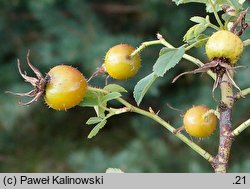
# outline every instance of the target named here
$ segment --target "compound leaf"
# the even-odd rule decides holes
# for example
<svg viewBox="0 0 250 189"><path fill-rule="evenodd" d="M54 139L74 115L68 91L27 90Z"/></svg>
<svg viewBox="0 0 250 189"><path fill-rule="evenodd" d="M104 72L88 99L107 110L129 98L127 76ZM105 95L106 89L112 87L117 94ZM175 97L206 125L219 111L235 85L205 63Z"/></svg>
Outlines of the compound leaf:
<svg viewBox="0 0 250 189"><path fill-rule="evenodd" d="M99 103L98 98L100 98L100 96L104 95L102 94L97 92L89 91L89 89L86 93L84 98L83 99L78 105L84 107L90 107L97 106Z"/></svg>
<svg viewBox="0 0 250 189"><path fill-rule="evenodd" d="M204 24L200 23L202 24L197 24L191 27L186 33L183 38L184 41L189 43L204 31L207 29L207 25L205 24Z"/></svg>

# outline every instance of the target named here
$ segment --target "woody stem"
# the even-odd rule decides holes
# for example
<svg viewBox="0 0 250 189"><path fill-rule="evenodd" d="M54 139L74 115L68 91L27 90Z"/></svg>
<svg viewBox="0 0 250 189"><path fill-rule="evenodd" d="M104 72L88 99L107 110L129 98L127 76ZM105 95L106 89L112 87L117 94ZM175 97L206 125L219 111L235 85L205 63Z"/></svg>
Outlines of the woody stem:
<svg viewBox="0 0 250 189"><path fill-rule="evenodd" d="M220 85L221 91L221 101L219 106L220 118L220 124L219 122L220 130L220 135L218 152L211 163L213 167L215 172L219 173L223 173L227 172L228 164L229 159L230 155L231 146L234 138L233 138L231 134L232 130L232 110L234 102L233 95L233 87L227 74L224 74ZM231 71L231 76L232 78L233 74Z"/></svg>

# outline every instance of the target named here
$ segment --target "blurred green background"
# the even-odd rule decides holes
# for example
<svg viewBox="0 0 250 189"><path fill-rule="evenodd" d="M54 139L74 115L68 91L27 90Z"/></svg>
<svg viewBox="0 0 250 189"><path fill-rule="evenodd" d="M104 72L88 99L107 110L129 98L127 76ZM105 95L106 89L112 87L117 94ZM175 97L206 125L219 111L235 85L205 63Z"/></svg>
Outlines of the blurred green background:
<svg viewBox="0 0 250 189"><path fill-rule="evenodd" d="M106 168L111 167L119 168L126 172L212 172L210 165L201 157L159 125L147 118L130 113L111 118L98 135L90 140L86 138L92 127L84 124L90 116L95 116L93 109L76 107L65 112L61 112L48 109L42 100L28 107L23 107L18 105L19 98L4 93L4 91L24 92L30 90L31 86L24 82L17 70L16 59L20 58L23 70L32 75L25 62L27 50L31 49L31 62L44 73L54 66L60 64L67 64L75 66L82 71L87 78L102 64L105 53L111 46L121 43L128 43L138 47L141 42L155 39L155 35L158 31L173 45L178 46L182 45L182 37L192 24L189 18L194 15L205 16L205 8L200 4L189 4L177 7L171 0L88 0L45 0L41 1L23 0L0 0L0 7L0 109L0 172L105 172ZM140 106L145 109L151 107L156 111L160 110L160 116L176 127L182 126L182 120L179 113L167 107L167 103L184 111L193 105L204 104L215 109L216 103L211 97L212 80L206 74L188 75L178 80L175 84L171 84L172 79L178 74L186 70L194 69L195 65L183 60L178 66L164 77L155 82ZM237 138L232 147L232 152L229 172L250 172L250 129L248 129ZM161 46L155 46L142 51L143 64L139 74L133 79L120 83L109 78L108 83L118 83L125 87L129 92L125 97L129 102L134 103L132 92L137 81L151 72L153 64L156 60ZM235 126L241 123L250 117L250 100L248 96L235 104L233 122ZM199 144L213 154L217 153L218 139L218 128L211 138L201 140L193 139ZM242 89L250 85L250 68L237 71L236 81ZM98 76L89 83L93 86L103 87L105 83L105 76ZM203 48L188 52L204 61L207 60ZM248 65L250 61L249 47L247 47L240 63ZM241 37L250 39L250 28ZM218 89L215 95L219 98Z"/></svg>

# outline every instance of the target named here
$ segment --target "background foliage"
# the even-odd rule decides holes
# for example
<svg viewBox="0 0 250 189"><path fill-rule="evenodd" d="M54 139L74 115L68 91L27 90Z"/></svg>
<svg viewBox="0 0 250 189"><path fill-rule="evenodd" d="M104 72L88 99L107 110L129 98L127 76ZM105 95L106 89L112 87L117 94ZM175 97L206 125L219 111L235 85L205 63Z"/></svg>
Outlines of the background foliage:
<svg viewBox="0 0 250 189"><path fill-rule="evenodd" d="M177 7L171 0L108 0L104 1L92 0L73 0L69 1L53 0L34 1L29 0L0 1L0 84L1 88L0 99L0 172L104 172L107 167L117 167L126 172L211 172L212 170L205 160L195 153L184 144L156 123L138 115L128 114L113 117L99 134L91 140L86 138L92 127L85 125L86 120L95 114L92 109L77 107L66 112L57 112L47 108L42 100L29 107L22 107L18 105L18 99L12 96L7 95L3 92L7 90L22 92L26 91L30 88L17 73L16 59L20 58L23 68L30 74L25 63L25 57L28 49L31 49L31 62L38 67L44 74L52 67L59 64L67 64L75 66L82 71L87 78L101 65L106 51L113 45L121 43L127 43L137 46L144 41L155 39L155 34L159 32L171 43L175 46L181 46L182 38L188 28L193 24L189 19L193 15L204 16L205 12L201 4L196 5L192 4ZM187 61L183 61L164 77L155 82L140 105L146 109L151 106L155 111L160 110L160 115L176 127L182 126L182 120L179 113L168 108L167 103L184 111L193 105L205 104L215 109L216 102L211 97L212 80L205 75L188 75L178 80L175 84L171 84L172 79L178 74L185 70L191 70L195 67ZM233 145L230 172L250 172L250 156L249 145L250 129L238 137ZM125 98L134 104L132 95L133 87L139 79L150 73L158 55L160 46L146 49L142 52L143 65L137 77L125 82L119 82L109 79L108 83L118 83L125 87L130 92ZM236 103L234 111L234 124L237 125L250 117L249 109L250 105L249 97ZM218 128L216 133L208 139L201 140L193 139L213 154L217 152L218 140ZM249 86L250 68L238 70L236 80L241 89ZM203 49L197 49L189 52L205 62L207 60ZM91 81L90 85L104 87L105 78L100 76ZM247 47L240 63L246 65L250 62L249 47ZM243 39L250 38L249 28L243 35Z"/></svg>

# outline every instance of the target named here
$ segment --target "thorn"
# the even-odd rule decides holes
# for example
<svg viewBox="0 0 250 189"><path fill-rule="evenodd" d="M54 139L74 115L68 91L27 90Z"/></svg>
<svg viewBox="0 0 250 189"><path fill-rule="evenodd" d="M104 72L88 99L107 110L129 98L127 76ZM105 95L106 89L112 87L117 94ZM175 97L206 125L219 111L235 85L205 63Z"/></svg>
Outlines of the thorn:
<svg viewBox="0 0 250 189"><path fill-rule="evenodd" d="M155 114L155 112L150 106L149 108L149 112L153 114L158 115L160 111L159 109Z"/></svg>
<svg viewBox="0 0 250 189"><path fill-rule="evenodd" d="M149 112L153 114L155 114L155 113L151 107L149 107Z"/></svg>
<svg viewBox="0 0 250 189"><path fill-rule="evenodd" d="M173 131L173 134L177 134L181 132L181 131L185 129L184 126L185 125L182 126L178 128Z"/></svg>
<svg viewBox="0 0 250 189"><path fill-rule="evenodd" d="M163 38L163 36L159 33L156 34L157 39L162 40Z"/></svg>

